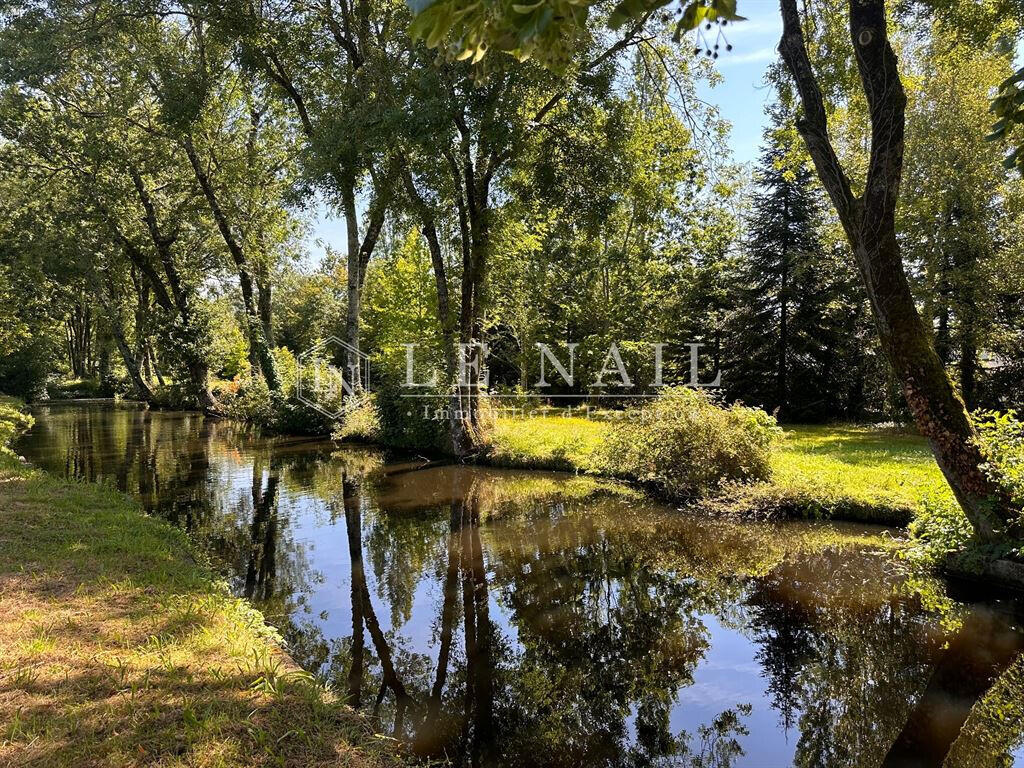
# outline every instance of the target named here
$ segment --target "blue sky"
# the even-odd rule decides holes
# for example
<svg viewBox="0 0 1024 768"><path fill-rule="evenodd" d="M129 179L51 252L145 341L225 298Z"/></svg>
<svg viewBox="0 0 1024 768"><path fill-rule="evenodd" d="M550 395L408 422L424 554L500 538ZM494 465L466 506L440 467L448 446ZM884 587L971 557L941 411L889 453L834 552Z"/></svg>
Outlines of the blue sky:
<svg viewBox="0 0 1024 768"><path fill-rule="evenodd" d="M734 50L721 54L715 65L723 77L723 82L713 88L702 84L698 90L699 96L710 104L716 105L732 126L729 143L736 161L744 163L754 161L758 155L763 129L766 123L765 108L774 94L764 83L764 74L777 55L776 50L781 34L782 24L777 0L745 0L741 4L741 12L748 20L727 27L726 32Z"/></svg>

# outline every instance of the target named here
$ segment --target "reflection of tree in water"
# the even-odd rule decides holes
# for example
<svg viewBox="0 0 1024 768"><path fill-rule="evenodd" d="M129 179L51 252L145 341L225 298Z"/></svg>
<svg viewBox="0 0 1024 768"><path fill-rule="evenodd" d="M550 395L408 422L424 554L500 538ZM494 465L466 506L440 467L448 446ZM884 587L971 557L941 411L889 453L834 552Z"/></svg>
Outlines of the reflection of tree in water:
<svg viewBox="0 0 1024 768"><path fill-rule="evenodd" d="M696 583L652 571L638 564L627 545L614 545L585 519L564 519L544 532L504 529L501 561L485 563L479 497L471 491L452 495L443 545L401 562L375 548L403 547L406 536L386 514L375 514L364 540L363 502L358 482L348 478L344 484L344 506L351 564L352 636L333 644L325 673L352 703L376 715L422 756L444 756L457 764L640 765L658 762L692 766L728 766L742 753L737 740L747 708L732 709L692 735L670 733L669 714L677 689L692 682L692 671L708 646L707 631L695 613L705 603ZM403 579L389 583L378 597L388 599L394 590L406 584L402 602L409 605L424 564L434 554L441 597L434 633L435 658L405 652L394 631L382 633L367 581L364 544L371 560L391 567L414 567ZM517 636L507 637L490 616L492 597L510 608ZM322 652L326 644L306 636L305 648ZM421 519L416 526L421 540L433 525Z"/></svg>
<svg viewBox="0 0 1024 768"><path fill-rule="evenodd" d="M799 727L795 766L836 766L879 765L906 720L913 702L926 682L942 639L933 619L915 600L895 591L893 583L878 575L884 569L881 557L867 553L845 551L808 555L782 565L754 583L748 602L751 609L749 625L760 648L758 655L773 703L785 728Z"/></svg>

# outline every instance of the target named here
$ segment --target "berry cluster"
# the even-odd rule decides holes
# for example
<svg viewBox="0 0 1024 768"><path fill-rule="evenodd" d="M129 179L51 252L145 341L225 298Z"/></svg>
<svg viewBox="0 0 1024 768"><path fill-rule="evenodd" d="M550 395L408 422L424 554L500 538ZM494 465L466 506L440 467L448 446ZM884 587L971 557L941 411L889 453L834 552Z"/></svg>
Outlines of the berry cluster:
<svg viewBox="0 0 1024 768"><path fill-rule="evenodd" d="M703 25L703 30L698 26L697 33L698 44L694 50L694 55L699 56L702 52L707 56L717 60L720 49L724 44L725 51L731 51L733 47L726 37L724 32L724 28L728 23L728 19L718 19L713 22L708 22ZM712 45L704 34L712 29L713 25L718 25L717 36Z"/></svg>

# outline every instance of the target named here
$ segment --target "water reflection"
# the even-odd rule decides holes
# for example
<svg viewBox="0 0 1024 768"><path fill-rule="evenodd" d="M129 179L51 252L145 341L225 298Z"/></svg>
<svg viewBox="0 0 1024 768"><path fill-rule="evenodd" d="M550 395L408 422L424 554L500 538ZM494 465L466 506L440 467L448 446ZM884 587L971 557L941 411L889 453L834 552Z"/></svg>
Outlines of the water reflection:
<svg viewBox="0 0 1024 768"><path fill-rule="evenodd" d="M294 656L422 757L445 758L458 765L573 766L586 765L777 766L941 765L970 710L1024 646L1018 604L959 600L943 611L928 608L904 586L905 572L890 556L868 547L822 545L876 532L851 526L738 524L698 519L607 493L589 481L564 476L445 466L419 459L396 463L371 450L336 450L324 441L260 438L244 428L194 415L124 409L55 407L37 412L37 426L20 448L34 462L75 477L110 482L140 498L146 509L180 525L213 554L238 593L253 599L282 630ZM1017 740L979 763L1013 765L1021 739Z"/></svg>

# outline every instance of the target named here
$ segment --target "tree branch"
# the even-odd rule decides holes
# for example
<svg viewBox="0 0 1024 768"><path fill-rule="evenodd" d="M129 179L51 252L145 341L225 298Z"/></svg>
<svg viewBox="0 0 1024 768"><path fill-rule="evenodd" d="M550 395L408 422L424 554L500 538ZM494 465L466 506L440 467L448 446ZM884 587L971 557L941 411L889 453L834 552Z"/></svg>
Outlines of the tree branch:
<svg viewBox="0 0 1024 768"><path fill-rule="evenodd" d="M851 189L850 183L832 146L829 135L827 114L822 94L812 69L795 0L780 0L783 22L783 34L778 49L796 84L803 107L803 115L797 119L797 127L805 142L823 185L831 198L847 234L851 236L859 203Z"/></svg>

